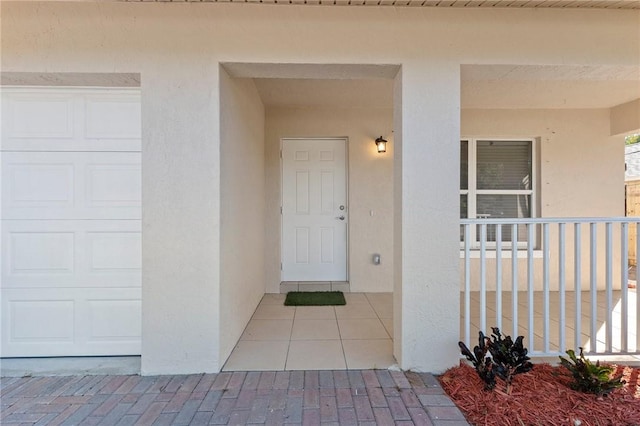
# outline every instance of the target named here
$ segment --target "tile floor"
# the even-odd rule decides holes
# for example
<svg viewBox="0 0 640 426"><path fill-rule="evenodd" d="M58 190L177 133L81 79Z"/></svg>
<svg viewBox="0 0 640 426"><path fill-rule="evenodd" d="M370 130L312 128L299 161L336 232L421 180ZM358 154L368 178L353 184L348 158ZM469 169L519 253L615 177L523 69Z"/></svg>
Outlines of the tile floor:
<svg viewBox="0 0 640 426"><path fill-rule="evenodd" d="M590 348L591 306L591 294L583 291L580 296L581 314L576 320L576 305L574 292L567 290L565 298L565 319L564 330L566 339L565 349L576 349L580 346ZM544 294L536 290L533 295L534 306L533 325L533 342L530 341L528 318L528 292L518 292L517 298L518 304L517 318L518 334L525 336L525 342L530 352L539 352L543 350L545 341L544 328ZM598 352L602 353L606 351L607 305L606 291L598 291L596 295L596 347ZM560 302L559 293L552 291L549 295L549 348L553 351L559 350L560 320ZM631 352L636 350L638 322L637 312L640 305L636 306L638 297L635 289L628 289L628 328L627 332L628 348ZM620 291L613 291L612 296L612 346L614 351L619 351L621 347L622 300ZM480 327L480 292L470 292L470 311L471 315L470 334L472 343L476 340ZM502 301L502 332L513 336L512 292L503 292ZM486 295L486 328L497 326L496 291L488 291ZM461 338L464 339L464 294L461 292ZM580 323L580 333L579 342L576 338L576 326ZM632 361L640 360L640 357L625 357Z"/></svg>
<svg viewBox="0 0 640 426"><path fill-rule="evenodd" d="M351 369L385 369L397 363L392 354L392 293L345 293L347 306L295 307L283 306L285 294L265 294L244 332L225 365L222 371L322 370Z"/></svg>
<svg viewBox="0 0 640 426"><path fill-rule="evenodd" d="M340 307L287 307L283 305L285 294L266 294L257 309L224 367L224 371L360 369L384 369L396 363L392 354L392 293L345 293L348 305ZM529 342L528 317L527 309L528 295L522 291L518 296L518 335L524 335L530 351L540 351L544 346L544 336L542 332L542 292L534 292L534 319L533 342ZM568 291L566 298L566 348L576 348L581 345L589 347L590 311L590 296L585 292L582 296L581 343L575 344L575 295ZM604 292L597 292L597 351L604 351L606 315L606 296ZM558 293L553 291L550 295L550 350L558 350ZM635 302L637 298L636 290L629 290L629 350L635 349L637 323ZM613 347L618 349L620 337L620 292L613 292ZM479 292L471 292L471 336L476 336L479 329ZM512 335L511 306L511 294L507 292L503 296L503 312L502 331ZM487 327L496 326L495 292L487 292ZM464 339L464 295L461 293L461 317L460 321L461 339ZM625 357L637 362L640 357Z"/></svg>

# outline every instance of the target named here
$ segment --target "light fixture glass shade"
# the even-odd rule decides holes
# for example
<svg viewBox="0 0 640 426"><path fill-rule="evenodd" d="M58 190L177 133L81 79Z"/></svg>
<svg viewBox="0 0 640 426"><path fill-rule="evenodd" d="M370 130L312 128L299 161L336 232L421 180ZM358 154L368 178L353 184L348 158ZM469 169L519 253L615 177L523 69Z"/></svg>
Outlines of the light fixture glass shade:
<svg viewBox="0 0 640 426"><path fill-rule="evenodd" d="M382 153L386 152L386 148L387 140L386 140L380 136L375 141L377 147L377 151L378 153Z"/></svg>

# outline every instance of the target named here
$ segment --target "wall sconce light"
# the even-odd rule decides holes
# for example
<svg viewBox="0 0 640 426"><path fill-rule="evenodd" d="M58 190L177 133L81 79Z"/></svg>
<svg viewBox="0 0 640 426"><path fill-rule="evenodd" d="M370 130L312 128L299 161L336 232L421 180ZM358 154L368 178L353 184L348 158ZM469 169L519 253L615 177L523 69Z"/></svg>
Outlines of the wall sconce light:
<svg viewBox="0 0 640 426"><path fill-rule="evenodd" d="M386 140L381 136L375 140L376 148L377 146L377 151L378 153L382 153L386 152L386 145L388 141Z"/></svg>

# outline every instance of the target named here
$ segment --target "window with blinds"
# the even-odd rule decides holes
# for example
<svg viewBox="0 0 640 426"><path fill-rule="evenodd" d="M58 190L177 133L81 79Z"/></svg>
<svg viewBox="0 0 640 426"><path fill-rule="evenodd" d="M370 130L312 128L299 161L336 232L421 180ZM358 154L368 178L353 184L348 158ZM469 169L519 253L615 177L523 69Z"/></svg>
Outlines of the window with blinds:
<svg viewBox="0 0 640 426"><path fill-rule="evenodd" d="M530 139L507 140L470 138L461 141L460 194L460 218L495 218L499 219L518 218L529 218L533 216L535 193L534 182L534 140ZM502 226L502 241L507 243L512 240L511 227ZM495 226L487 226L487 242L495 242ZM523 226L518 229L518 240L523 242L527 230ZM472 241L478 241L479 228L472 230Z"/></svg>

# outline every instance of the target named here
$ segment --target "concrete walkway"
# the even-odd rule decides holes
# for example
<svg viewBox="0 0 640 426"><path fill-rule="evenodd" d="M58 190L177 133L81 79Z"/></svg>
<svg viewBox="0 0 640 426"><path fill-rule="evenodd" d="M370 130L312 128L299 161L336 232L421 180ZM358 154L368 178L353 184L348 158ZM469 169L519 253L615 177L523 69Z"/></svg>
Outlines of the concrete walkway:
<svg viewBox="0 0 640 426"><path fill-rule="evenodd" d="M284 424L383 425L468 425L461 413L443 392L439 384L431 374L407 373L383 370L337 370L331 371L225 372L217 374L145 377L137 376L82 376L15 378L0 379L1 405L1 424L48 425L148 425L263 424L280 425Z"/></svg>

